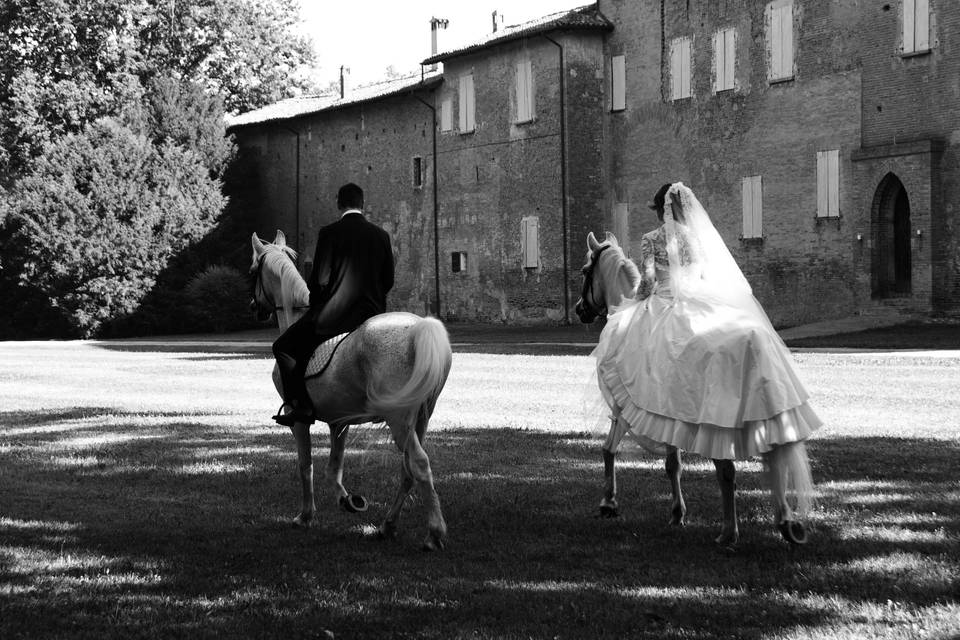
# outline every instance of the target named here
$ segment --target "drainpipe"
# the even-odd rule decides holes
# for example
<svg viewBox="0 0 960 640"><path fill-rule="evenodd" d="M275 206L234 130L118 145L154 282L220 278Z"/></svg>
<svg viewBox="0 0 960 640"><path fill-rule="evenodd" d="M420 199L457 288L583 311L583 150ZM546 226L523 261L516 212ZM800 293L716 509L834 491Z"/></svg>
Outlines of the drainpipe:
<svg viewBox="0 0 960 640"><path fill-rule="evenodd" d="M417 100L431 110L432 114L432 151L433 155L432 170L433 183L432 187L433 201L434 260L435 274L435 300L434 313L436 317L440 317L440 278L439 245L439 224L438 181L437 134L437 118L436 107L414 94L410 94Z"/></svg>
<svg viewBox="0 0 960 640"><path fill-rule="evenodd" d="M282 127L296 136L295 189L295 204L296 244L295 249L299 252L301 246L300 239L300 235L301 231L300 226L300 139L301 135L299 131L290 127L285 125L281 125Z"/></svg>
<svg viewBox="0 0 960 640"><path fill-rule="evenodd" d="M559 66L560 76L559 81L560 103L560 139L561 173L561 199L563 258L563 289L564 311L564 324L570 324L570 303L568 253L568 214L567 191L566 119L565 80L565 62L563 45L553 39L549 35L543 34L545 39L558 47L559 51Z"/></svg>

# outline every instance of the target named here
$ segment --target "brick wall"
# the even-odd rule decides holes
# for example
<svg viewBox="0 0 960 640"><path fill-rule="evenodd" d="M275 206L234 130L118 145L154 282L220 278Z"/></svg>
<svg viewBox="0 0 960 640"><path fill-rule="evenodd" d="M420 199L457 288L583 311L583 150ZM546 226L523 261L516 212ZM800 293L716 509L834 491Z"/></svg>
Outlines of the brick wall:
<svg viewBox="0 0 960 640"><path fill-rule="evenodd" d="M883 174L854 158L863 148L907 139L950 138L956 117L956 91L945 74L957 75L955 65L944 63L960 7L934 8L952 15L936 17L937 50L933 55L905 60L896 55L899 3L864 3L853 0L794 0L794 78L774 85L767 80L766 3L743 0L671 2L602 0L599 9L618 26L606 41L605 56L627 55L627 110L609 115L607 124L607 212L624 202L629 212L629 234L634 254L641 234L657 226L656 218L645 208L659 184L681 179L697 192L776 326L784 326L857 313L872 308L871 259L872 201ZM911 221L933 240L914 242L913 291L908 307L927 311L933 302L943 307L953 286L956 245L951 201L957 179L955 150L948 144L935 163L905 157L888 165L902 177L911 197ZM840 218L817 219L816 152L840 149ZM718 28L736 27L736 90L717 94L712 91L712 35ZM678 36L692 37L692 98L670 101L668 42ZM741 177L761 174L763 183L763 242L741 241L742 219ZM916 91L940 98L923 101L923 122L917 122ZM931 68L945 75L935 80Z"/></svg>

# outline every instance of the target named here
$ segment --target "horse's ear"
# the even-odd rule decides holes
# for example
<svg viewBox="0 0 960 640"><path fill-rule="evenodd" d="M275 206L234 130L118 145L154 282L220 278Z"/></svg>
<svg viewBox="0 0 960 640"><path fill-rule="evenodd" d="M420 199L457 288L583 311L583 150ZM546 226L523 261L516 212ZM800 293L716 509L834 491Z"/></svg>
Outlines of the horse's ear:
<svg viewBox="0 0 960 640"><path fill-rule="evenodd" d="M619 247L618 241L614 234L606 230L605 235L605 242L608 242L614 246Z"/></svg>
<svg viewBox="0 0 960 640"><path fill-rule="evenodd" d="M600 245L592 231L588 233L587 240L587 245L589 250L592 251L596 250Z"/></svg>
<svg viewBox="0 0 960 640"><path fill-rule="evenodd" d="M253 249L256 254L260 254L265 250L264 246L262 242L259 238L256 232L253 232L251 240Z"/></svg>
<svg viewBox="0 0 960 640"><path fill-rule="evenodd" d="M278 229L276 233L275 240L274 238L273 244L282 247L286 246L286 242L285 235L282 231Z"/></svg>

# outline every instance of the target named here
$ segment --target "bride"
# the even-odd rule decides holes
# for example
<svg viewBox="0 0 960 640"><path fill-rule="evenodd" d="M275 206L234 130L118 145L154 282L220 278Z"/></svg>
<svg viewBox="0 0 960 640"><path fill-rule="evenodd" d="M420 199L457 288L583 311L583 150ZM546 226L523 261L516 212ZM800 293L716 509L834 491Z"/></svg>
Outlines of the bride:
<svg viewBox="0 0 960 640"><path fill-rule="evenodd" d="M667 453L667 471L674 488L673 523L682 524L685 508L679 488L680 449L714 460L724 499L724 524L718 543L736 543L738 536L733 498L734 462L762 454L772 471L776 523L788 541L805 534L801 526L793 536L793 513L784 496L784 485L792 475L800 512L807 508L812 486L802 444L822 423L807 403L808 395L796 373L790 353L777 334L705 210L690 189L680 182L662 187L655 205L664 224L642 237L640 279L635 296L610 314L595 351L601 393L613 412L613 422L603 447L608 489L600 510L617 510L612 462L624 438L632 438L650 450Z"/></svg>

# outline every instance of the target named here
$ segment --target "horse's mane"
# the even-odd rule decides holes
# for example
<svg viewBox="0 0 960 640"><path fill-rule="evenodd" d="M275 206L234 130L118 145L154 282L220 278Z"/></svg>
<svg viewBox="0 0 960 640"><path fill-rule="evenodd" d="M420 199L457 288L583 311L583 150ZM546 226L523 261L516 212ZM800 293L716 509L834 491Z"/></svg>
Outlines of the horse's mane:
<svg viewBox="0 0 960 640"><path fill-rule="evenodd" d="M640 271L636 264L625 255L616 238L612 234L608 233L603 245L609 246L609 250L600 255L601 259L597 267L604 282L611 283L620 280L620 273L623 272L630 290L629 294L623 297L633 297L641 279ZM610 306L619 306L619 302ZM608 299L608 303L615 302Z"/></svg>
<svg viewBox="0 0 960 640"><path fill-rule="evenodd" d="M309 305L309 288L296 267L297 252L289 246L272 244L264 242L264 260L271 260L279 275L281 284L281 298L280 302L288 319L292 324L293 318L293 311L297 308L302 308Z"/></svg>

